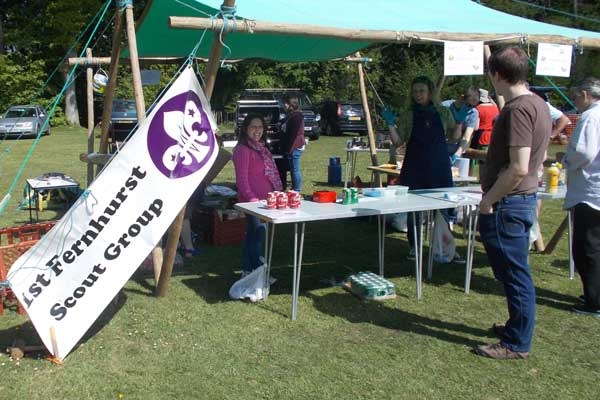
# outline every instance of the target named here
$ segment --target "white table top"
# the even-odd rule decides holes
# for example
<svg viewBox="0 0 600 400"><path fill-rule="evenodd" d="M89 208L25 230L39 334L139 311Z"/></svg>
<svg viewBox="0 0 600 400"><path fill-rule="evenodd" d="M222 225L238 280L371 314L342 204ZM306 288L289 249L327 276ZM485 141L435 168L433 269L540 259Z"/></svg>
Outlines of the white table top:
<svg viewBox="0 0 600 400"><path fill-rule="evenodd" d="M380 215L408 212L443 209L456 207L454 203L444 200L412 194L388 198L381 198L359 197L359 204L344 205L340 203L318 203L310 201L303 201L299 209L269 210L262 202L242 203L236 204L234 208L258 217L271 223L277 224L303 222Z"/></svg>
<svg viewBox="0 0 600 400"><path fill-rule="evenodd" d="M482 192L480 186L472 186L468 187L461 187L441 188L417 190L410 191L410 193L426 197L443 200L453 203L456 207L461 206L477 206L481 202L482 196Z"/></svg>
<svg viewBox="0 0 600 400"><path fill-rule="evenodd" d="M35 178L31 178L26 180L30 187L35 190L44 189L57 189L73 187L79 187L79 183L70 177L65 175L63 176L54 176L50 175L41 179Z"/></svg>
<svg viewBox="0 0 600 400"><path fill-rule="evenodd" d="M353 147L349 148L346 148L346 151L349 152L370 152L370 147L363 148L361 147ZM376 151L379 152L389 152L389 149L381 148L377 148Z"/></svg>
<svg viewBox="0 0 600 400"><path fill-rule="evenodd" d="M567 191L566 185L560 185L555 193L550 193L543 191L538 191L537 195L538 199L544 200L557 199L564 199L566 195L566 189Z"/></svg>

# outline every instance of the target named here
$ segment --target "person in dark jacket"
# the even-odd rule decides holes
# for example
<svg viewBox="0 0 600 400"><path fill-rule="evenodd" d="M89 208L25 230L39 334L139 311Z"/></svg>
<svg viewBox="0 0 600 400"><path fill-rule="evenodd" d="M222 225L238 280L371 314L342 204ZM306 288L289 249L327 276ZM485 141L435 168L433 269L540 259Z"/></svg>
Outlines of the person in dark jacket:
<svg viewBox="0 0 600 400"><path fill-rule="evenodd" d="M287 94L284 100L287 113L287 117L285 125L285 129L282 133L280 148L287 163L290 172L292 184L292 190L301 192L302 179L300 167L300 159L303 153L305 147L304 128L304 118L300 109L298 96L294 94ZM282 179L285 190L286 177L287 173L283 174Z"/></svg>

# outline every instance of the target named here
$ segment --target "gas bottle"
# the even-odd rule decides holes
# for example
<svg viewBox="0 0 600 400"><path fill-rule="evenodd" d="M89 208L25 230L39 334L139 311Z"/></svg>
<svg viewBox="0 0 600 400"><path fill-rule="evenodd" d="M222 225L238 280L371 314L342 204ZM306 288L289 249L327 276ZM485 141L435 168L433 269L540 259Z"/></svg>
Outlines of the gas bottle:
<svg viewBox="0 0 600 400"><path fill-rule="evenodd" d="M560 172L560 170L556 164L557 163L553 163L547 170L547 186L546 188L547 192L551 193L555 193L557 191Z"/></svg>

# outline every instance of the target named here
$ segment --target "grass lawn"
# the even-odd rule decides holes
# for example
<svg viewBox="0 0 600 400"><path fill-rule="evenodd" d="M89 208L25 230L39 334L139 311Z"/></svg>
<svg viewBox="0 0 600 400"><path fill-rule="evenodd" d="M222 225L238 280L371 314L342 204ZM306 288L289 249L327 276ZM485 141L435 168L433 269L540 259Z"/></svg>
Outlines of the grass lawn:
<svg viewBox="0 0 600 400"><path fill-rule="evenodd" d="M469 350L476 344L495 341L488 327L508 316L501 286L494 280L481 242L476 245L471 294L463 294L464 265L435 265L433 279L425 281L423 302L416 301L413 263L404 259L408 249L405 234L389 232L386 245L386 276L396 284L398 299L381 302L363 302L333 284L352 273L365 270L377 271L377 221L354 219L308 224L299 305L299 320L291 322L292 227L278 227L274 251L273 275L278 279L267 302L254 304L229 300L227 290L240 275L241 246L213 247L205 244L202 255L186 262L183 271L172 278L166 298L154 298L152 279L139 278L129 281L116 303L110 305L78 347L58 366L37 357L26 357L17 363L0 354L0 399L447 399L600 399L600 363L597 350L600 344L600 320L573 314L568 310L582 290L578 278L569 281L566 236L551 256L532 253L530 259L537 291L537 323L532 356L526 361L496 361L475 356ZM63 172L85 183L85 166L77 157L85 148L85 131L71 128L53 128L51 136L42 138L0 222L0 227L22 224L30 220L27 211L15 211L26 179L47 172ZM326 188L328 157L344 156L345 137L324 137L308 146L302 161L305 192ZM4 141L2 149L14 145L0 160L0 194L4 196L31 140ZM11 308L0 319L0 348L6 347L18 336L34 342L31 325ZM563 218L562 201L546 201L541 216L542 230L547 241ZM360 154L356 172L367 182L368 154ZM216 181L233 182L233 168L230 163ZM56 218L55 210L42 212L41 219ZM467 244L459 236L458 247L463 255Z"/></svg>

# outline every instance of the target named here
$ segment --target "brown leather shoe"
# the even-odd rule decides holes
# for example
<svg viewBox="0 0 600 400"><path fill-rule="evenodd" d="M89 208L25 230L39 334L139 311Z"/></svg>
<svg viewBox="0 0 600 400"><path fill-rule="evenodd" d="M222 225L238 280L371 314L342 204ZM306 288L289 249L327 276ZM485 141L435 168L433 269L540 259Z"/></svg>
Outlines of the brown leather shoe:
<svg viewBox="0 0 600 400"><path fill-rule="evenodd" d="M510 350L501 343L491 344L481 345L474 348L474 352L478 355L495 359L527 359L529 355L529 352L518 352Z"/></svg>
<svg viewBox="0 0 600 400"><path fill-rule="evenodd" d="M504 337L505 327L505 325L500 323L494 323L491 329L494 334L500 339Z"/></svg>

